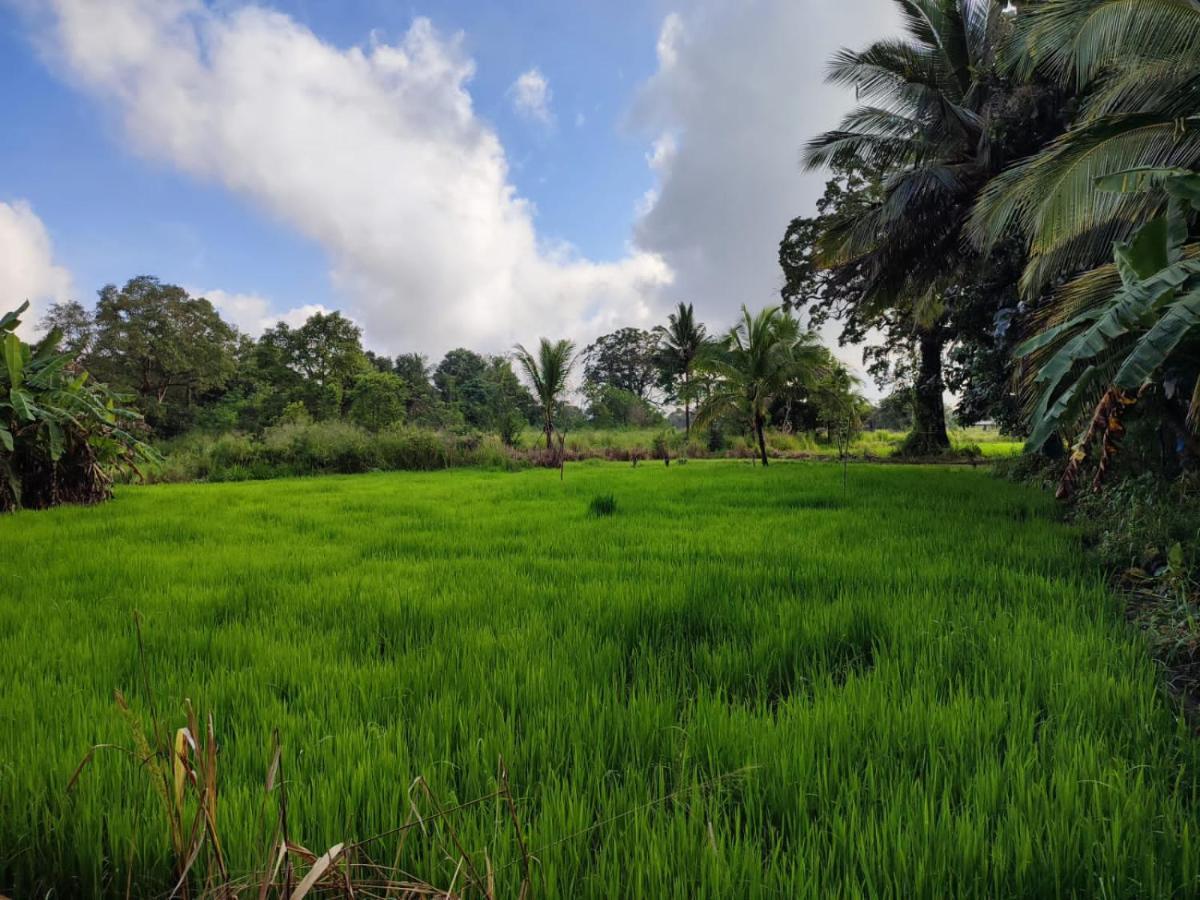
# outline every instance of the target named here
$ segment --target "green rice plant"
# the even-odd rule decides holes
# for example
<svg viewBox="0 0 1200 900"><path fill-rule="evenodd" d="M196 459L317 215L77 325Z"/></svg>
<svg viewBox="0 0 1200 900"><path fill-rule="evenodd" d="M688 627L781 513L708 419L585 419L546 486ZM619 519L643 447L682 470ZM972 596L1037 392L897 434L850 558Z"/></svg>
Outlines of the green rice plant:
<svg viewBox="0 0 1200 900"><path fill-rule="evenodd" d="M0 580L0 887L5 896L167 896L179 874L148 777L123 754L97 754L69 794L65 786L89 746L130 743L129 725L113 712L113 691L177 729L182 698L211 713L218 747L220 841L231 882L255 897L286 784L288 837L314 857L292 856L298 876L337 844L356 848L353 858L455 893L470 881L465 854L497 897L518 897L526 880L536 898L1192 896L1200 889L1200 744L1167 694L1146 646L1045 496L964 467L858 465L847 497L838 467L793 461L763 469L736 462L694 460L687 466L574 465L566 482L550 469L407 472L217 484L122 486L105 506L16 513L0 520L0 548L14 563ZM286 775L263 793L276 734L286 752ZM603 520L584 515L594 496L620 496L620 514ZM130 651L130 612L143 615L144 662ZM520 837L500 790L499 759L509 770ZM201 855L193 870L200 886L215 862Z"/></svg>
<svg viewBox="0 0 1200 900"><path fill-rule="evenodd" d="M593 497L589 505L589 514L594 517L604 517L614 515L617 509L617 504L613 495L609 494L604 494Z"/></svg>

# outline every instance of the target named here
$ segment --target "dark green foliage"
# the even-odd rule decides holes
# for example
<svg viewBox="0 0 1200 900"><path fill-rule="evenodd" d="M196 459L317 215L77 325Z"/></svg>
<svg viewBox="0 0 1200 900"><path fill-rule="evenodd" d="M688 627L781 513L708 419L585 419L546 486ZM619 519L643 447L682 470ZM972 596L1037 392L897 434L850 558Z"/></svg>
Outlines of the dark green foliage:
<svg viewBox="0 0 1200 900"><path fill-rule="evenodd" d="M69 353L59 352L60 333L54 329L33 347L15 334L28 303L0 318L0 513L19 508L43 508L63 503L95 503L109 498L113 476L137 471L138 465L154 458L153 452L133 434L140 417L120 405L120 398L92 380Z"/></svg>
<svg viewBox="0 0 1200 900"><path fill-rule="evenodd" d="M90 349L95 337L96 326L92 314L83 305L76 301L53 303L39 323L41 331L47 334L57 329L62 335L60 345L62 351L75 359L83 358Z"/></svg>
<svg viewBox="0 0 1200 900"><path fill-rule="evenodd" d="M100 290L89 337L81 308L59 306L50 313L49 324L70 327L74 341L87 349L80 361L94 377L118 391L135 395L138 406L153 427L169 434L190 428L195 405L206 392L223 390L233 377L237 367L238 336L235 329L223 321L208 299L192 297L180 287L141 275L128 281L121 289L111 284Z"/></svg>
<svg viewBox="0 0 1200 900"><path fill-rule="evenodd" d="M403 380L389 371L374 371L359 375L355 380L347 396L349 420L372 431L403 422L406 409L407 389Z"/></svg>
<svg viewBox="0 0 1200 900"><path fill-rule="evenodd" d="M486 427L498 436L506 446L515 447L520 444L521 433L527 425L537 420L537 405L529 392L521 383L508 359L501 357L494 357L489 360L482 378L485 394L485 407Z"/></svg>
<svg viewBox="0 0 1200 900"><path fill-rule="evenodd" d="M697 322L692 304L685 304L681 302L669 316L667 326L658 326L655 330L657 345L655 352L655 361L659 371L659 386L670 400L683 403L684 415L685 437L690 438L692 407L698 398L697 385L694 379L695 368L700 357L710 347L706 326L702 323Z"/></svg>
<svg viewBox="0 0 1200 900"><path fill-rule="evenodd" d="M866 425L872 429L880 429L906 431L912 427L912 402L911 391L901 388L889 393L878 402L866 418Z"/></svg>
<svg viewBox="0 0 1200 900"><path fill-rule="evenodd" d="M1200 174L1170 170L1143 170L1104 180L1098 188L1123 193L1164 193L1170 197L1167 214L1152 220L1135 232L1130 242L1114 246L1120 287L1109 297L1080 309L1068 318L1044 322L1041 330L1017 349L1029 360L1036 400L1031 416L1030 448L1037 450L1063 430L1078 435L1059 491L1064 497L1073 492L1078 471L1093 443L1100 447L1099 466L1093 484L1098 488L1124 434L1124 411L1148 392L1159 391L1168 401L1160 411L1179 410L1165 421L1174 422L1179 439L1188 447L1189 432L1200 418L1200 396L1196 352L1196 326L1200 324L1200 260L1188 254L1189 217L1200 210Z"/></svg>
<svg viewBox="0 0 1200 900"><path fill-rule="evenodd" d="M649 401L631 392L609 385L591 387L588 391L588 420L591 425L601 428L626 427L645 427L664 421L661 412Z"/></svg>
<svg viewBox="0 0 1200 900"><path fill-rule="evenodd" d="M831 63L829 80L854 87L861 104L839 128L809 143L808 165L830 165L835 173L815 219L796 219L781 245L780 258L786 276L785 301L844 319L843 341L881 335L883 340L867 354L873 375L911 386L914 417L911 449L921 455L949 448L943 399L948 376L964 401L960 411L967 422L989 417L1011 422L1015 406L1006 388L1010 366L1008 325L1016 307L1014 281L1024 263L1024 248L1017 241L995 252L972 252L963 227L981 192L1006 165L1035 151L1065 127L1064 105L1058 86L1008 78L998 56L1012 21L995 0L905 0L899 4L905 26L903 38L880 41L861 51L842 50ZM948 349L952 368L944 371Z"/></svg>
<svg viewBox="0 0 1200 900"><path fill-rule="evenodd" d="M166 462L147 473L153 481L234 481L325 474L354 474L377 470L429 470L468 465L518 469L527 463L497 441L469 435L464 436L396 424L373 432L349 422L334 421L318 422L297 421L268 428L261 437L235 433L212 437L196 435L175 442L168 447Z"/></svg>
<svg viewBox="0 0 1200 900"><path fill-rule="evenodd" d="M772 404L780 397L798 386L810 386L823 374L828 355L813 332L802 330L796 319L778 307L769 307L753 315L743 305L740 320L703 359L700 370L706 376L705 395L697 411L697 422L703 426L725 418L735 422L755 436L762 465L768 465L765 429Z"/></svg>
<svg viewBox="0 0 1200 900"><path fill-rule="evenodd" d="M1188 0L1046 0L1022 5L1007 62L1018 76L1046 80L1078 95L1079 103L1070 129L997 177L984 193L972 219L972 231L980 246L988 247L1015 232L1029 244L1029 261L1021 285L1031 301L1059 279L1102 266L1110 259L1113 242L1128 240L1137 227L1164 211L1164 196L1103 193L1095 190L1096 178L1142 166L1200 166L1200 119L1196 99L1200 78L1200 7Z"/></svg>
<svg viewBox="0 0 1200 900"><path fill-rule="evenodd" d="M257 366L263 379L288 402L301 400L315 419L335 418L341 414L346 393L356 378L371 368L361 347L361 329L337 311L330 313L314 313L298 329L281 322L264 332L257 344Z"/></svg>
<svg viewBox="0 0 1200 900"><path fill-rule="evenodd" d="M536 356L521 345L515 347L516 360L531 385L540 408L540 417L547 450L552 449L556 421L559 417L570 374L576 360L574 344L568 340L551 341L544 337L539 340L538 352Z"/></svg>
<svg viewBox="0 0 1200 900"><path fill-rule="evenodd" d="M660 375L656 362L658 339L655 334L640 329L627 327L600 337L583 351L582 357L585 392L590 394L608 387L629 393L642 400L647 400Z"/></svg>
<svg viewBox="0 0 1200 900"><path fill-rule="evenodd" d="M614 496L610 494L604 494L593 497L589 504L589 514L593 517L605 517L614 515L617 509L617 504Z"/></svg>
<svg viewBox="0 0 1200 900"><path fill-rule="evenodd" d="M465 425L472 428L488 428L490 415L487 379L488 363L484 357L467 349L459 348L448 352L433 372L432 380L442 403L459 413Z"/></svg>
<svg viewBox="0 0 1200 900"><path fill-rule="evenodd" d="M461 415L455 417L450 409L440 399L431 381L431 372L426 357L418 353L407 353L395 357L393 371L406 385L406 421L428 427L446 427L461 420Z"/></svg>

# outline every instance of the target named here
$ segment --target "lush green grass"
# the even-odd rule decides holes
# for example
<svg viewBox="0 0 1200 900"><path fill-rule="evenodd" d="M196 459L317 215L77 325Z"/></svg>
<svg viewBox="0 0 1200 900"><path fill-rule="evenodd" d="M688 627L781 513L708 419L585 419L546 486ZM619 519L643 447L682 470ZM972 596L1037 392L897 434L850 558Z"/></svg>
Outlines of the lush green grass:
<svg viewBox="0 0 1200 900"><path fill-rule="evenodd" d="M121 892L131 840L140 873L166 883L164 829L144 774L119 754L100 754L69 799L63 787L90 743L130 741L110 698L117 687L146 712L130 616L143 613L147 677L164 718L182 726L182 698L214 711L221 751L221 827L236 868L253 867L272 727L284 735L294 837L313 849L386 830L406 819L411 781L422 774L447 805L493 791L498 757L508 761L542 897L927 896L1193 896L1200 890L1199 745L1162 696L1155 667L1043 498L969 469L854 466L844 494L840 466L693 462L681 467L576 464L565 472L449 472L122 489L113 504L0 519L0 887L13 894ZM506 897L517 881L517 845L494 801L454 815L465 847L488 851ZM443 886L453 879L445 835L432 830L406 844L405 867ZM613 495L613 515L589 515L593 497Z"/></svg>

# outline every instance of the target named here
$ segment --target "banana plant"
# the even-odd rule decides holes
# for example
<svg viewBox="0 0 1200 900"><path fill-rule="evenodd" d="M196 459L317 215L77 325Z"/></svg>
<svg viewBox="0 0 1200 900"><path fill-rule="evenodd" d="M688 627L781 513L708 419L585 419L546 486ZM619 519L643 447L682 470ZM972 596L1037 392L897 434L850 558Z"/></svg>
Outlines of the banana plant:
<svg viewBox="0 0 1200 900"><path fill-rule="evenodd" d="M134 434L141 416L121 405L121 398L102 385L90 381L87 371L80 370L70 355L59 351L61 333L55 329L34 345L24 342L16 332L29 302L0 318L0 512L26 507L40 508L62 502L97 502L111 496L112 477L123 472L140 473L139 464L157 457L154 451Z"/></svg>
<svg viewBox="0 0 1200 900"><path fill-rule="evenodd" d="M1101 441L1100 464L1092 487L1099 490L1123 429L1122 414L1157 377L1165 364L1200 322L1200 259L1188 244L1189 216L1200 211L1200 173L1180 169L1140 168L1101 178L1096 182L1097 190L1124 193L1163 191L1168 196L1167 212L1143 225L1128 242L1114 246L1115 267L1120 277L1120 288L1103 302L1049 326L1017 348L1017 353L1034 364L1033 386L1037 396L1027 448L1038 450L1053 436L1083 419L1085 425L1074 445L1059 488L1059 497L1070 497L1079 470L1093 441ZM1190 402L1188 421L1195 422L1200 414L1200 380Z"/></svg>

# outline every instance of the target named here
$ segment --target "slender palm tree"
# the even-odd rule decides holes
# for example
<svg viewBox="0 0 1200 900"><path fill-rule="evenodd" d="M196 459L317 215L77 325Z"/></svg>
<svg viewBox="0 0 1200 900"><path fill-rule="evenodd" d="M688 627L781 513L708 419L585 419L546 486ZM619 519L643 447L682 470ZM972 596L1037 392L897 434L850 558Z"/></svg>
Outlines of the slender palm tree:
<svg viewBox="0 0 1200 900"><path fill-rule="evenodd" d="M971 254L963 254L963 228L981 189L999 170L1004 154L993 139L991 122L1005 98L993 76L996 48L1007 22L995 0L897 0L907 32L903 39L880 41L861 51L841 50L830 65L828 81L854 87L862 104L845 118L840 129L819 136L806 147L805 162L809 168L853 160L863 171L881 173L882 183L878 201L849 214L827 230L817 251L818 263L830 269L854 266L861 277L863 309L896 310L909 321L920 358L915 394L915 420L911 450L923 453L948 448L943 399L942 356L946 340L944 293L967 272Z"/></svg>
<svg viewBox="0 0 1200 900"><path fill-rule="evenodd" d="M543 409L543 427L547 449L553 449L552 437L554 432L554 413L567 387L567 382L575 360L575 345L569 340L550 341L543 337L540 341L536 357L520 344L515 347L516 359L529 380Z"/></svg>
<svg viewBox="0 0 1200 900"><path fill-rule="evenodd" d="M692 379L695 363L708 341L707 331L705 325L696 322L692 305L680 302L675 312L670 313L667 326L659 326L654 330L659 342L658 356L667 370L682 380L679 396L684 401L685 423L685 436L690 439L692 391Z"/></svg>
<svg viewBox="0 0 1200 900"><path fill-rule="evenodd" d="M1200 4L1194 0L1045 0L1025 6L1016 20L1015 33L1004 54L1010 68L1022 75L1039 74L1082 96L1080 110L1072 127L1054 142L998 177L983 193L970 225L976 244L986 249L1016 226L1029 242L1030 261L1021 283L1027 296L1035 297L1058 278L1095 270L1111 260L1113 242L1127 240L1141 224L1164 212L1165 193L1098 191L1097 179L1141 167L1200 168ZM1100 303L1121 283L1114 266L1072 287L1074 298Z"/></svg>
<svg viewBox="0 0 1200 900"><path fill-rule="evenodd" d="M724 415L735 415L747 422L756 437L762 464L768 465L765 437L765 427L772 402L796 383L812 383L821 375L826 357L815 333L801 330L797 320L777 307L769 307L754 315L743 305L741 321L731 329L713 352L702 359L699 367L713 378L709 392L697 410L697 424L708 423Z"/></svg>

